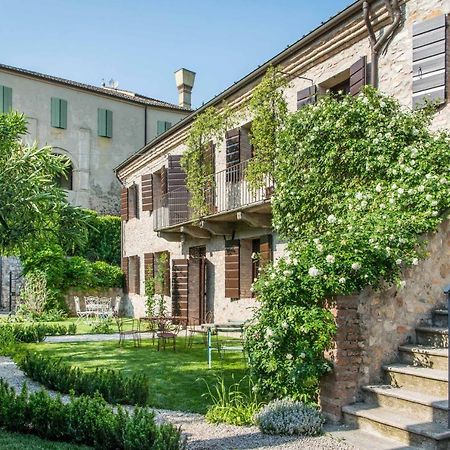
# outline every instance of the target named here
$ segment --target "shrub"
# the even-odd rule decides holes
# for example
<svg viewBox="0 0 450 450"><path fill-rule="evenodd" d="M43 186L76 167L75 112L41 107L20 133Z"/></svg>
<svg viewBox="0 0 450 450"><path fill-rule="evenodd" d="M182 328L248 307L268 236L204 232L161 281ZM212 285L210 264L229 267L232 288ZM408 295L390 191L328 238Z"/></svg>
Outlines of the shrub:
<svg viewBox="0 0 450 450"><path fill-rule="evenodd" d="M264 407L260 412L255 415L255 420L260 429L263 433L275 435L303 435L314 436L322 433L322 427L324 423L324 419L317 407L306 405L302 403L287 399L283 400L274 400Z"/></svg>
<svg viewBox="0 0 450 450"><path fill-rule="evenodd" d="M59 335L76 334L76 325L72 323L68 326L56 324L34 323L33 324L17 323L6 323L0 325L0 345L12 340L15 342L26 343L33 343L42 342L46 335Z"/></svg>
<svg viewBox="0 0 450 450"><path fill-rule="evenodd" d="M73 367L64 363L59 359L52 358L29 352L18 358L18 364L27 375L34 380L40 382L49 388L64 393L74 391L76 395L85 394L93 397L97 392L109 403L144 405L148 404L150 389L150 380L145 374L135 374L126 376L117 371L108 369L97 369L93 372L85 371L77 367Z"/></svg>
<svg viewBox="0 0 450 450"><path fill-rule="evenodd" d="M12 388L4 381L0 379L0 426L8 430L32 433L48 439L65 441L92 446L97 449L106 450L140 450L144 448L158 450L181 450L185 448L185 444L181 436L181 431L170 424L156 425L154 417L154 413L150 410L138 408L131 414L119 407L117 411L98 395L93 397L83 396L76 398L72 396L69 402L63 403L59 396L53 398L48 393L41 391L28 395L25 384L20 394L16 394Z"/></svg>
<svg viewBox="0 0 450 450"><path fill-rule="evenodd" d="M262 404L258 400L253 388L253 384L249 377L247 386L243 386L245 378L227 387L223 378L219 376L216 380L214 387L212 389L206 382L207 390L206 394L214 404L208 408L206 415L206 420L211 423L225 423L235 425L250 425L254 423L254 415L261 408Z"/></svg>

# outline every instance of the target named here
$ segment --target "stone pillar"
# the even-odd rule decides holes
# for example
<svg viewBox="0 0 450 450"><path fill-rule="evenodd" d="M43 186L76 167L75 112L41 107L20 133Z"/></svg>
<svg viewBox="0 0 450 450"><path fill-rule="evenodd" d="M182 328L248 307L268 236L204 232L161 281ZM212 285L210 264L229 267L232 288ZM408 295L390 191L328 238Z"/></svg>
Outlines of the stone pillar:
<svg viewBox="0 0 450 450"><path fill-rule="evenodd" d="M358 400L360 373L362 371L363 343L358 307L359 299L357 295L348 297L338 297L328 301L327 308L331 310L335 318L337 326L337 331L334 348L326 355L333 363L334 367L332 372L322 378L320 393L320 407L329 420L336 422L340 421L342 417L341 407Z"/></svg>

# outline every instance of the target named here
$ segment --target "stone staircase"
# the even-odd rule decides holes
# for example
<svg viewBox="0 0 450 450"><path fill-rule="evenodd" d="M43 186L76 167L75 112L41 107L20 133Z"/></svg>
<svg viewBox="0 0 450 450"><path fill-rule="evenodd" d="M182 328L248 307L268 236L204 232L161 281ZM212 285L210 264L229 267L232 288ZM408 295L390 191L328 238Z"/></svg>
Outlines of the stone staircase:
<svg viewBox="0 0 450 450"><path fill-rule="evenodd" d="M433 313L433 325L416 327L417 344L399 346L399 363L390 364L383 367L386 384L367 386L363 388L364 401L343 407L343 411L345 422L361 431L400 442L401 445L391 447L396 449L417 448L435 450L450 450L450 431L447 427L448 355L448 331L447 326L448 314L447 310L438 310Z"/></svg>

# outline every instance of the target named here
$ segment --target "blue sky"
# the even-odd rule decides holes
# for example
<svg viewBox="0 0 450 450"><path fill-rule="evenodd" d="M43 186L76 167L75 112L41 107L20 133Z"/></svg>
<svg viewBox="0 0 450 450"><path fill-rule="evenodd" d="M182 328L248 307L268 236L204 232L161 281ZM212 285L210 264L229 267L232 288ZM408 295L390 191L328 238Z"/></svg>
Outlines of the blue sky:
<svg viewBox="0 0 450 450"><path fill-rule="evenodd" d="M353 0L322 0L313 2L309 0L162 0L23 0L2 2L2 25L0 29L0 63L7 64L100 86L102 78L119 80L119 87L176 103L177 96L173 72L182 66L198 72L193 93L193 106L199 106L240 78L350 4Z"/></svg>

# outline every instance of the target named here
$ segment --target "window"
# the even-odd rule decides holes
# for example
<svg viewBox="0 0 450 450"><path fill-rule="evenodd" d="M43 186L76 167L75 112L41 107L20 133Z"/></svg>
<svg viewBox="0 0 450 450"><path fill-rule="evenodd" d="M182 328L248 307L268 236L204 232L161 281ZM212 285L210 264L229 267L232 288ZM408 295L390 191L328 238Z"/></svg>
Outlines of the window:
<svg viewBox="0 0 450 450"><path fill-rule="evenodd" d="M138 209L138 201L139 203L138 194L138 186L134 183L128 190L128 219L135 218L139 218Z"/></svg>
<svg viewBox="0 0 450 450"><path fill-rule="evenodd" d="M342 99L343 97L344 96L350 93L350 78L348 78L343 81L329 88L330 92L330 93L338 99Z"/></svg>
<svg viewBox="0 0 450 450"><path fill-rule="evenodd" d="M98 136L112 138L113 115L112 111L106 109L98 108Z"/></svg>
<svg viewBox="0 0 450 450"><path fill-rule="evenodd" d="M140 260L139 256L130 256L128 259L128 292L131 293L140 294Z"/></svg>
<svg viewBox="0 0 450 450"><path fill-rule="evenodd" d="M163 121L159 121L158 119L157 124L157 135L159 135L163 133L169 129L172 125L172 123L171 122Z"/></svg>
<svg viewBox="0 0 450 450"><path fill-rule="evenodd" d="M8 87L0 85L0 112L2 113L6 113L12 110L12 89Z"/></svg>
<svg viewBox="0 0 450 450"><path fill-rule="evenodd" d="M65 172L55 177L55 184L59 187L66 190L73 190L73 167L72 163L69 159L68 161L68 165Z"/></svg>
<svg viewBox="0 0 450 450"><path fill-rule="evenodd" d="M56 128L67 129L67 101L59 98L55 98L51 97L51 126Z"/></svg>
<svg viewBox="0 0 450 450"><path fill-rule="evenodd" d="M168 296L170 295L170 255L168 251L162 251L154 254L154 266L153 270L155 279L159 279L159 270L163 269L163 277L161 277L162 283L156 283L155 288L155 294L162 294Z"/></svg>

